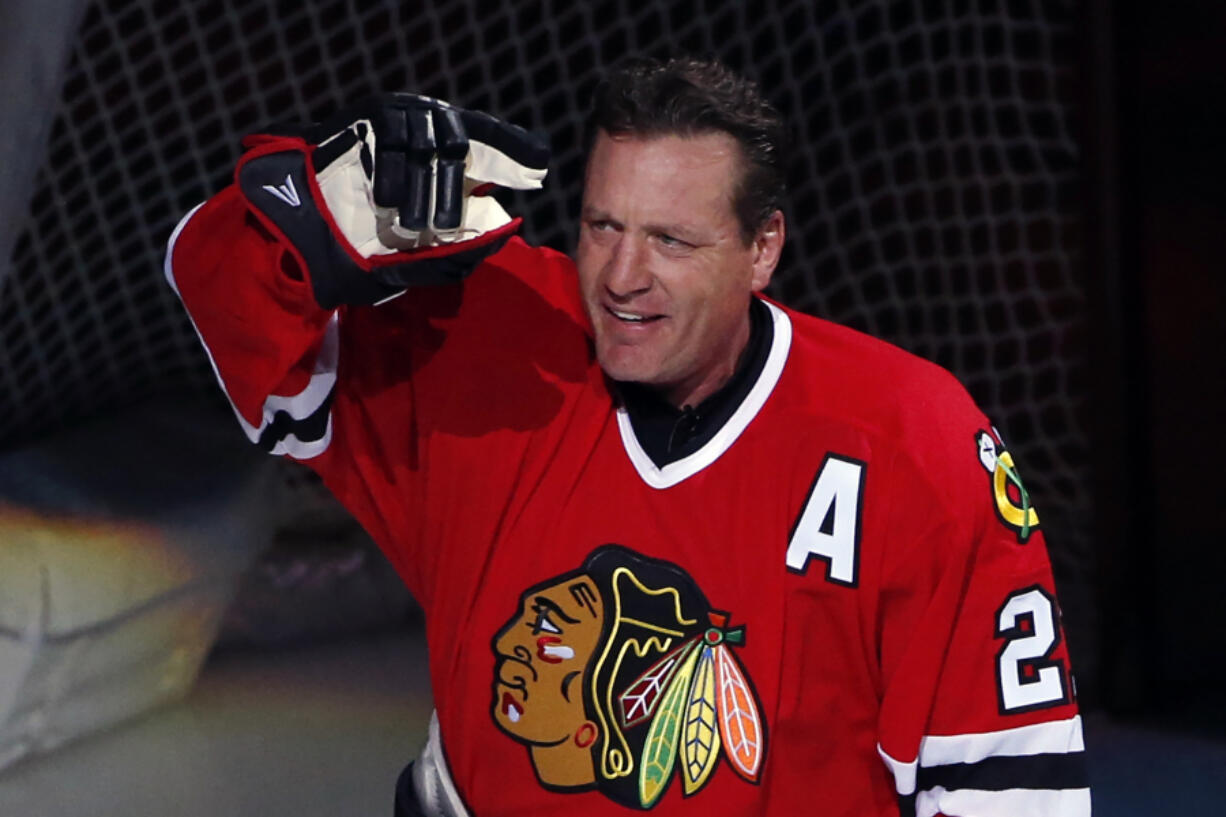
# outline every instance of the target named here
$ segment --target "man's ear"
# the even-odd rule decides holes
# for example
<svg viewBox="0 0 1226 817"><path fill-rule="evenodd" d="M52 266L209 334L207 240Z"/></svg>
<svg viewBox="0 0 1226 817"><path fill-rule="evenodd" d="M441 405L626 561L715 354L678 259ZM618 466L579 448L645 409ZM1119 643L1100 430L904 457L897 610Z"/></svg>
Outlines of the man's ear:
<svg viewBox="0 0 1226 817"><path fill-rule="evenodd" d="M780 259L786 235L785 219L781 210L775 210L762 226L757 231L752 241L753 259L753 269L751 281L753 291L760 291L767 286Z"/></svg>

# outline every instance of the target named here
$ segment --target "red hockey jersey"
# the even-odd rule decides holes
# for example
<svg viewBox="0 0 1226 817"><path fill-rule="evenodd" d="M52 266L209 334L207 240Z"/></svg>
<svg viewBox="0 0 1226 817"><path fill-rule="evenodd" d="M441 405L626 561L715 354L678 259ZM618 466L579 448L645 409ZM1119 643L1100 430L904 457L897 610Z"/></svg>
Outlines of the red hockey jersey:
<svg viewBox="0 0 1226 817"><path fill-rule="evenodd" d="M944 815L1073 817L1089 813L1081 728L1039 517L999 436L950 374L884 343L771 303L772 339L766 364L736 412L699 451L659 468L646 456L594 359L570 260L514 240L459 286L416 289L382 306L321 311L304 282L285 270L283 248L252 219L237 192L229 188L188 216L173 236L165 271L190 313L247 435L266 449L308 462L373 535L424 608L438 718L450 777L473 815L623 815L638 809L677 815Z"/></svg>

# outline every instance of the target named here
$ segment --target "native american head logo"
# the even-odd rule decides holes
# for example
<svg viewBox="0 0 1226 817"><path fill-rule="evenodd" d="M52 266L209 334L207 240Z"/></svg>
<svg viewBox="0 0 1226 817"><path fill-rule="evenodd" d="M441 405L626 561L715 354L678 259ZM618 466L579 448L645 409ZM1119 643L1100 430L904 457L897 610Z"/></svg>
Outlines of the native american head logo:
<svg viewBox="0 0 1226 817"><path fill-rule="evenodd" d="M674 564L645 557L615 544L593 550L578 570L544 581L521 594L519 608L492 640L497 660L494 673L492 715L500 730L526 746L539 782L550 790L567 792L595 789L623 805L643 810L656 806L674 778L680 776L685 797L697 794L712 777L722 756L733 772L752 784L759 781L765 756L766 730L756 693L735 651L745 642L745 627L730 625L730 615L713 609L690 575Z"/></svg>

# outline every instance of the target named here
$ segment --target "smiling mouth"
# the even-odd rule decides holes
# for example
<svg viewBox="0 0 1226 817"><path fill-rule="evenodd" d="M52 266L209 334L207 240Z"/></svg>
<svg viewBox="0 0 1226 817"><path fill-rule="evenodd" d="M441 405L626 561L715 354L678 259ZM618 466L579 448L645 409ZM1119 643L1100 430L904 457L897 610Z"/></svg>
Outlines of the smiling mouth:
<svg viewBox="0 0 1226 817"><path fill-rule="evenodd" d="M639 325L651 323L660 320L666 316L660 315L647 315L615 309L608 306L604 306L605 311L621 323Z"/></svg>

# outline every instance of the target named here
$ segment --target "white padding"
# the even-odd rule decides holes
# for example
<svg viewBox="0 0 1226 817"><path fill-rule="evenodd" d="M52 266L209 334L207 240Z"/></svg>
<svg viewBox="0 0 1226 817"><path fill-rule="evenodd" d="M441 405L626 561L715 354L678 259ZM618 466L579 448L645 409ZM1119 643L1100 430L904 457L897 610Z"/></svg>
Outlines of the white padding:
<svg viewBox="0 0 1226 817"><path fill-rule="evenodd" d="M0 768L184 695L190 688L216 634L223 613L245 567L270 542L274 510L268 501L276 462L252 450L232 433L229 417L162 404L135 410L121 418L92 423L35 445L0 455Z"/></svg>
<svg viewBox="0 0 1226 817"><path fill-rule="evenodd" d="M427 817L471 817L458 792L451 777L445 756L436 711L432 711L429 725L427 742L413 768L413 783L418 802Z"/></svg>
<svg viewBox="0 0 1226 817"><path fill-rule="evenodd" d="M478 182L493 183L506 188L527 190L541 188L548 170L527 167L515 161L500 151L482 142L474 140L470 142L466 166L466 176Z"/></svg>

